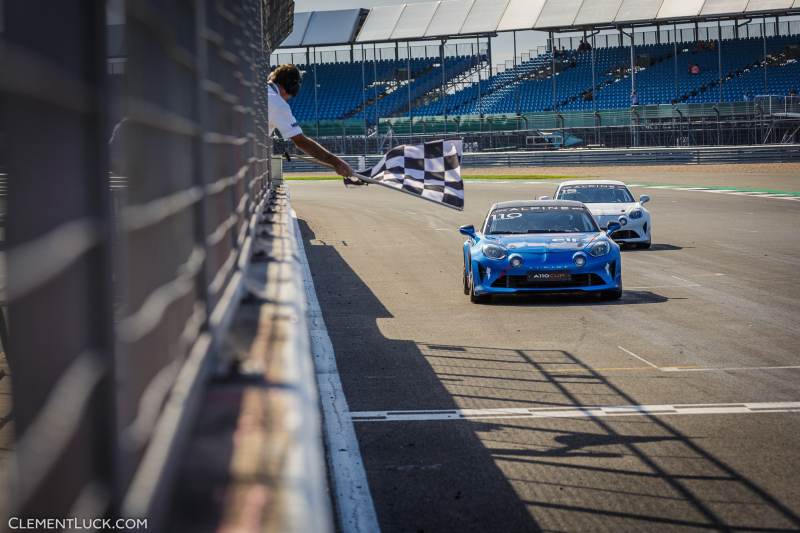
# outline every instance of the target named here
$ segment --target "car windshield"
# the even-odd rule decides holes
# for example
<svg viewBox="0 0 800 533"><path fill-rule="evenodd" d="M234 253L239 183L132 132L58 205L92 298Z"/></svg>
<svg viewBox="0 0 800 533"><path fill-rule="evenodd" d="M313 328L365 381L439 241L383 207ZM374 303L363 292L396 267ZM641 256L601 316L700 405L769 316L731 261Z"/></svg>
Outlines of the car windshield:
<svg viewBox="0 0 800 533"><path fill-rule="evenodd" d="M562 200L566 200L579 201L583 203L630 203L635 201L626 186L613 184L580 184L578 185L571 185L562 187L559 191L557 199Z"/></svg>
<svg viewBox="0 0 800 533"><path fill-rule="evenodd" d="M498 208L492 211L487 218L485 233L490 235L499 234L563 233L582 233L599 231L591 215L583 206L525 206L521 207Z"/></svg>

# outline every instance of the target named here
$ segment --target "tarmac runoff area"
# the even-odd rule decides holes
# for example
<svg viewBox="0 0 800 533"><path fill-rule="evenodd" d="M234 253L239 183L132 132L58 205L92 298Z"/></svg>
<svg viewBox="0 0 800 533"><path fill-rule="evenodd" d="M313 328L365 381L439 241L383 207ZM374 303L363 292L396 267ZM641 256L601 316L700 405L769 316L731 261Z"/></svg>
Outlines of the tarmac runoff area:
<svg viewBox="0 0 800 533"><path fill-rule="evenodd" d="M688 187L733 187L738 189L800 191L800 175L777 164L771 174L729 168L719 177L707 167L691 168L705 177L651 169L620 168L620 178L635 184L680 185L682 189L633 187L634 194L650 194L654 228L653 249L623 251L624 296L619 302L560 296L500 299L489 305L472 305L461 290L461 224L480 223L492 202L553 194L557 181L467 182L465 212L450 211L377 187L344 189L339 181L289 183L318 297L332 346L381 531L510 531L793 530L800 528L800 354L800 289L796 280L800 261L800 202L762 195L713 194Z"/></svg>

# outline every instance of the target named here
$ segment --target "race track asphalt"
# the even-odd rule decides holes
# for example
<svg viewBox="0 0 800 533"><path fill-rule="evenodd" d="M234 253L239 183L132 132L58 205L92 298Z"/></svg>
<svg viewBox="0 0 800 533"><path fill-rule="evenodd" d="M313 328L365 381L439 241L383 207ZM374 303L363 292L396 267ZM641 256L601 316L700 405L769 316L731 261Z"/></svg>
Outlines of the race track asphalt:
<svg viewBox="0 0 800 533"><path fill-rule="evenodd" d="M492 202L552 194L556 183L467 182L467 210L457 213L376 186L346 190L337 182L289 182L293 202L350 410L363 418L354 424L382 531L555 531L792 530L800 527L800 408L770 402L800 402L800 285L800 201L692 191L633 189L635 194L650 194L654 228L653 249L623 252L624 297L616 303L576 297L537 297L499 300L490 305L472 305L461 289L461 224L480 223ZM455 409L487 409L465 420ZM620 410L591 411L597 406L624 406Z"/></svg>

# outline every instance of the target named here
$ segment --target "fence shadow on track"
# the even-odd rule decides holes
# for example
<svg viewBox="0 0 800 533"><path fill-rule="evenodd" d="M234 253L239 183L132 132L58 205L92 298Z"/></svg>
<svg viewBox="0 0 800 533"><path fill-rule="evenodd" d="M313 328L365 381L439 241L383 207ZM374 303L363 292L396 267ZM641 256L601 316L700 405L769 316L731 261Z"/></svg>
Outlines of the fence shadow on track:
<svg viewBox="0 0 800 533"><path fill-rule="evenodd" d="M466 424L425 423L408 426L400 424L357 424L356 429L371 491L382 530L386 533L395 531L536 531L540 528L470 426ZM401 408L458 408L452 395L443 385L414 341L387 339L378 328L378 319L392 318L391 314L341 256L333 246L316 244L314 232L304 220L299 220L301 230L317 293L336 356L343 387L351 410Z"/></svg>
<svg viewBox="0 0 800 533"><path fill-rule="evenodd" d="M414 530L439 531L627 530L681 527L733 531L771 531L796 529L800 524L796 511L709 449L702 441L715 436L707 431L687 433L656 415L615 418L424 420L405 422L358 422L356 429L381 527L385 532ZM568 407L594 405L634 405L640 402L570 351L536 350L426 343L384 337L377 321L394 317L332 245L320 244L311 228L301 219L300 224L315 283L351 411L448 410L469 407ZM640 303L659 303L668 299L646 291L628 291L625 299L638 298ZM599 305L596 301L570 302L558 297L550 305Z"/></svg>
<svg viewBox="0 0 800 533"><path fill-rule="evenodd" d="M644 415L628 418L502 419L496 421L475 421L472 425L499 466L509 474L508 478L539 523L547 527L554 523L567 524L570 530L610 529L625 530L662 526L734 531L794 531L800 524L800 518L791 508L698 442L712 435L689 435L655 415ZM536 384L538 394L558 399L558 404L572 407L592 405L636 405L636 399L570 352L559 350L534 350L440 345L435 347L440 357L450 354L479 361L504 361L517 378L536 377L525 381ZM460 371L461 379L479 382L486 379L485 372L464 367Z"/></svg>

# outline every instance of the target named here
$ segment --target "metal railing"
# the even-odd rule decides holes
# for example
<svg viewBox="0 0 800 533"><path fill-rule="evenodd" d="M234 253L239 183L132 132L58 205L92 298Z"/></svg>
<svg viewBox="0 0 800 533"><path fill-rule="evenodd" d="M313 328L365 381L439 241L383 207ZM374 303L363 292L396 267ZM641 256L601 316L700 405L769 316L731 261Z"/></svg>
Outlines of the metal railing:
<svg viewBox="0 0 800 533"><path fill-rule="evenodd" d="M276 52L271 55L271 63L275 65L289 63L299 65L310 65L315 61L319 64L357 62L363 61L384 60L396 60L434 58L439 58L441 54L440 46L436 44L418 45L409 46L405 43L394 43L390 45L385 44L377 45L359 45L349 48L322 47L313 51L296 51ZM478 53L475 42L445 44L444 53L445 57L474 56Z"/></svg>
<svg viewBox="0 0 800 533"><path fill-rule="evenodd" d="M665 147L600 149L576 149L545 151L503 151L482 153L478 152L466 152L463 157L463 168L467 169L495 167L500 168L592 165L603 166L681 164L712 164L800 162L800 145L759 145L754 146L696 147ZM293 173L317 172L320 168L312 163L301 160L294 160L290 163L284 163L284 172ZM376 164L380 160L380 155L368 155L365 160L368 168ZM343 156L355 169L361 156Z"/></svg>
<svg viewBox="0 0 800 533"><path fill-rule="evenodd" d="M785 20L776 22L766 19L760 22L728 23L724 25L699 25L695 27L679 27L671 24L662 26L657 29L634 29L633 37L635 46L675 43L686 43L698 41L708 41L795 35L800 34L800 20ZM631 36L624 32L602 32L593 36L594 48L610 48L631 45ZM558 49L577 50L583 38L582 34L554 38L555 45Z"/></svg>
<svg viewBox="0 0 800 533"><path fill-rule="evenodd" d="M795 115L800 117L800 96L782 96L767 95L763 96L756 96L753 103L766 115L788 116Z"/></svg>
<svg viewBox="0 0 800 533"><path fill-rule="evenodd" d="M198 398L224 338L242 292L260 212L266 204L270 166L265 83L271 48L292 30L290 0L198 0L162 3L151 0L124 1L127 60L123 75L109 76L106 61L106 1L52 2L33 0L4 3L1 86L4 108L5 156L9 179L7 248L8 282L5 290L12 327L7 349L11 366L16 436L14 455L3 464L3 482L12 484L1 500L3 517L105 516L144 517L156 531L167 509L174 474L198 404Z"/></svg>
<svg viewBox="0 0 800 533"><path fill-rule="evenodd" d="M448 117L446 122L443 117L394 118L381 120L377 135L356 135L337 132L332 122L318 140L332 151L342 154L376 154L398 144L413 144L447 135L462 138L477 151L556 149L581 146L614 148L644 146L717 146L800 143L800 100L796 97L760 96L749 102L705 104L652 105L596 112L532 113L521 115L497 115ZM280 151L292 148L281 141L277 147Z"/></svg>

